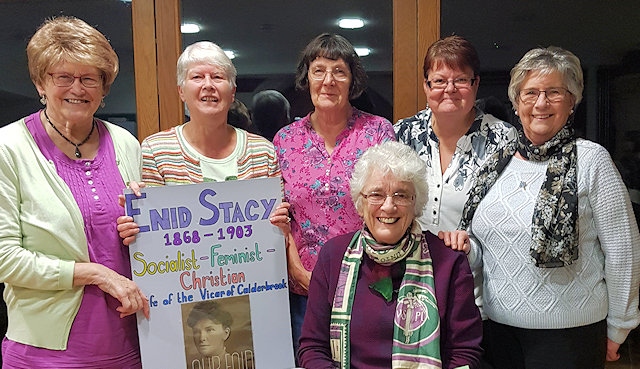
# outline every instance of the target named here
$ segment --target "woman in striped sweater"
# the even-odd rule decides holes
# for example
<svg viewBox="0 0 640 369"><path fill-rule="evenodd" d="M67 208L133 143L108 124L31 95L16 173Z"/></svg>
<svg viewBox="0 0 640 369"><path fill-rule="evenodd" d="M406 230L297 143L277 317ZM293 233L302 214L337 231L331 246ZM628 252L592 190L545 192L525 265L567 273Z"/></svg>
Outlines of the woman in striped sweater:
<svg viewBox="0 0 640 369"><path fill-rule="evenodd" d="M183 124L147 137L142 143L143 167L143 181L150 185L169 185L205 182L280 176L280 170L273 146L269 141L259 136L227 124L228 111L235 98L236 84L236 70L231 61L220 47L213 43L202 41L188 46L179 58L177 65L177 78L179 95L187 107L191 119Z"/></svg>
<svg viewBox="0 0 640 369"><path fill-rule="evenodd" d="M209 181L220 181L272 177L280 177L280 169L273 144L263 137L229 125L227 121L228 112L235 97L237 72L231 61L219 46L206 40L189 45L180 56L177 63L177 84L180 97L187 107L190 119L185 123L151 135L142 141L142 179L145 184L155 186L188 184ZM125 216L118 218L118 230L126 246L134 241L139 229L132 217ZM282 208L276 214L276 220L287 219L287 208ZM131 188L136 192L138 188L136 183L130 183ZM281 221L282 226L288 226L287 222Z"/></svg>

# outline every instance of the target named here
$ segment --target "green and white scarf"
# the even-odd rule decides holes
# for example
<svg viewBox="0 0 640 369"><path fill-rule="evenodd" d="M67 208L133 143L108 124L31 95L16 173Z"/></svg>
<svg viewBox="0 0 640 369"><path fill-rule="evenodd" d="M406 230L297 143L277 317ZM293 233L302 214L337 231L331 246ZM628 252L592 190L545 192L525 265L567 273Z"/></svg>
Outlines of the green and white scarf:
<svg viewBox="0 0 640 369"><path fill-rule="evenodd" d="M406 270L399 290L394 319L394 327L392 357L392 368L431 369L442 367L440 352L440 323L435 293L435 287L432 262L427 244L418 223L414 221L411 228L397 245L393 247L378 245L366 228L355 233L345 253L341 267L331 313L330 340L333 360L340 363L340 367L346 369L350 368L350 323L358 273L360 268L364 251L376 262L384 265L389 265L406 259Z"/></svg>

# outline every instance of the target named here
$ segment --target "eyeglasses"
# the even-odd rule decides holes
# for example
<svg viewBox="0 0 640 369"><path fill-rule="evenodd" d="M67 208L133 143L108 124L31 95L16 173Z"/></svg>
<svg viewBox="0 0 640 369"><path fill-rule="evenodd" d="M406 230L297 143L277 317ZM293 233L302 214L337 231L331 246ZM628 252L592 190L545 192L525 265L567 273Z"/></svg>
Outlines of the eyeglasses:
<svg viewBox="0 0 640 369"><path fill-rule="evenodd" d="M387 197L391 197L393 204L397 206L407 206L412 204L415 198L415 195L407 194L409 193L397 192L389 195L381 193L376 192L372 192L368 194L360 193L361 196L367 200L370 205L381 205L385 202Z"/></svg>
<svg viewBox="0 0 640 369"><path fill-rule="evenodd" d="M89 74L77 77L69 74L63 73L48 73L52 78L54 85L58 87L67 87L72 86L76 79L79 79L81 83L84 87L91 88L95 88L101 86L103 81L101 75Z"/></svg>
<svg viewBox="0 0 640 369"><path fill-rule="evenodd" d="M555 87L545 90L529 89L521 90L519 93L519 97L522 102L526 104L530 104L535 103L538 99L540 94L544 93L547 100L552 103L558 103L564 101L568 93L570 93L566 88L560 87Z"/></svg>
<svg viewBox="0 0 640 369"><path fill-rule="evenodd" d="M336 81L346 81L349 77L349 72L341 68L334 68L333 70L327 69L320 67L312 67L309 72L310 77L314 80L321 81L325 79L327 73L333 76Z"/></svg>
<svg viewBox="0 0 640 369"><path fill-rule="evenodd" d="M474 85L476 78L470 78L463 77L450 80L440 79L442 78L432 80L427 82L428 87L432 89L437 90L446 89L449 83L453 83L455 89L459 89L464 88L468 88Z"/></svg>

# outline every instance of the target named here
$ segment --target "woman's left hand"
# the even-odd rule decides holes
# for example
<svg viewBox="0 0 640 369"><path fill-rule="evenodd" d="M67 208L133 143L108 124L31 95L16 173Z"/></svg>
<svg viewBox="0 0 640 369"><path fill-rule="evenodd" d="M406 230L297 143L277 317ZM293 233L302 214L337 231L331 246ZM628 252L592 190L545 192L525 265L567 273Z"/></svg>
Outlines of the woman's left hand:
<svg viewBox="0 0 640 369"><path fill-rule="evenodd" d="M607 346L606 361L616 361L620 358L620 354L618 352L620 346L621 345L617 343L608 338L607 339Z"/></svg>
<svg viewBox="0 0 640 369"><path fill-rule="evenodd" d="M463 251L468 254L470 250L470 245L469 236L467 232L463 230L457 230L455 231L439 231L438 236L445 244L447 246L454 250Z"/></svg>
<svg viewBox="0 0 640 369"><path fill-rule="evenodd" d="M138 311L142 311L145 317L149 319L150 306L148 298L144 295L135 282L107 267L101 264L95 263L75 263L74 270L74 286L95 285L99 287L103 292L107 293L118 300L122 304L115 309L120 313L121 318L134 314Z"/></svg>
<svg viewBox="0 0 640 369"><path fill-rule="evenodd" d="M286 202L281 202L271 214L269 219L272 225L276 226L281 229L286 238L291 232L290 219L289 213L290 203Z"/></svg>

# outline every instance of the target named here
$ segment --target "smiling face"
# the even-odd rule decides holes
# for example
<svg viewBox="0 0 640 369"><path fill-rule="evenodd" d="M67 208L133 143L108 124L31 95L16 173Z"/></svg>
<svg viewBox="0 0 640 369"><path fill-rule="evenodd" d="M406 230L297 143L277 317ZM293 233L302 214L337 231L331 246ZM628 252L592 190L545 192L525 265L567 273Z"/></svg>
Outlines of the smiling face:
<svg viewBox="0 0 640 369"><path fill-rule="evenodd" d="M225 342L230 333L230 328L226 328L221 324L215 322L209 319L201 319L192 327L193 331L193 336L194 342L200 354L210 357L211 356L218 356L225 353Z"/></svg>
<svg viewBox="0 0 640 369"><path fill-rule="evenodd" d="M540 93L536 101L532 103L523 103L518 97L518 105L517 114L520 118L525 136L535 145L541 145L555 136L563 127L567 122L568 118L572 111L575 99L567 90L564 100L557 102L550 102L547 98L545 93ZM534 71L529 71L520 88L520 91L532 89L545 91L551 88L561 88L566 89L566 84L560 72L554 72L546 75L542 75Z"/></svg>
<svg viewBox="0 0 640 369"><path fill-rule="evenodd" d="M46 111L51 120L61 125L69 126L85 124L90 124L93 120L93 116L99 107L104 95L103 85L101 83L96 87L89 88L82 85L79 78L75 79L70 87L59 87L54 84L52 76L47 75L44 81L43 85L37 85L36 87L40 95L46 96L47 100ZM103 78L100 70L94 67L75 63L63 62L52 67L46 73L53 74L65 74L71 76L80 77Z"/></svg>
<svg viewBox="0 0 640 369"><path fill-rule="evenodd" d="M415 199L410 205L406 206L394 205L392 197L388 196L381 205L373 205L363 198L364 203L362 216L367 227L377 242L384 244L395 244L400 240L412 223L414 219L415 209ZM415 194L413 183L409 182L398 181L392 174L387 174L381 177L378 173L374 172L369 178L362 191L363 194L368 195L375 192L384 195L391 195L395 193L399 193L406 194L410 197Z"/></svg>
<svg viewBox="0 0 640 369"><path fill-rule="evenodd" d="M329 109L342 109L349 105L349 92L352 80L351 72L347 63L341 58L337 60L333 60L322 57L318 57L310 63L308 75L310 93L312 102L316 110ZM333 73L325 72L323 80L317 80L313 79L313 72L318 70L332 71ZM335 80L334 74L340 72L346 74L347 78L342 81Z"/></svg>
<svg viewBox="0 0 640 369"><path fill-rule="evenodd" d="M434 114L453 114L466 115L473 109L479 84L479 76L474 76L473 70L468 67L464 69L453 69L442 63L438 63L430 69L428 73L428 80L431 81L441 79L446 81L460 78L475 79L473 85L465 88L456 87L453 83L448 83L444 89L433 89L428 86L426 79L422 85L427 98L427 102Z"/></svg>
<svg viewBox="0 0 640 369"><path fill-rule="evenodd" d="M226 74L222 68L218 66L206 64L199 64L191 66L187 71L184 86L178 86L179 96L186 104L191 114L201 114L210 115L223 114L225 118L234 99L236 89L231 84Z"/></svg>

